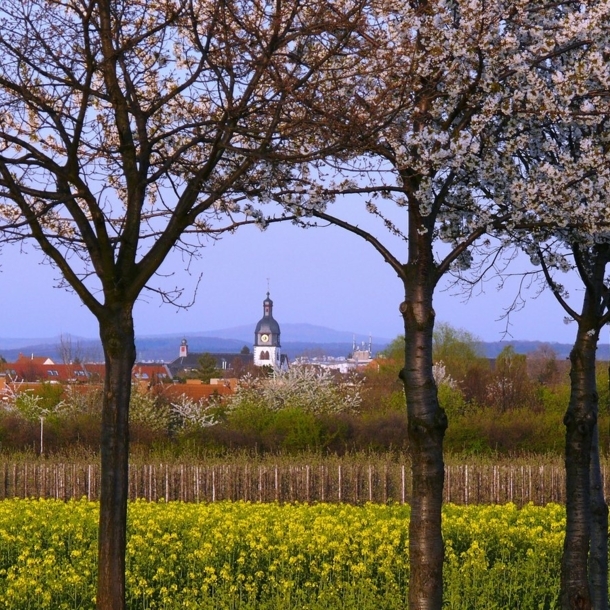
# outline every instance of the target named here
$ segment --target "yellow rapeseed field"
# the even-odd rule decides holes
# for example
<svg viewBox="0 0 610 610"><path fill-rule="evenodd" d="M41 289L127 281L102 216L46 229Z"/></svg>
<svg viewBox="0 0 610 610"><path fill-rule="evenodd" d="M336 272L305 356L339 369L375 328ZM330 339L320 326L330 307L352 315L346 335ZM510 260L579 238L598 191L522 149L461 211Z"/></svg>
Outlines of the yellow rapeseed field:
<svg viewBox="0 0 610 610"><path fill-rule="evenodd" d="M129 538L127 554L127 588L130 608L197 609L329 609L403 609L409 582L408 533L409 507L404 505L276 504L229 503L201 504L134 502L129 506ZM565 524L565 510L557 505L516 507L512 504L500 506L446 506L444 512L446 608L496 608L555 608L557 598L559 562ZM47 500L12 500L0 502L0 607L14 610L94 608L97 520L98 505L84 500L66 503Z"/></svg>

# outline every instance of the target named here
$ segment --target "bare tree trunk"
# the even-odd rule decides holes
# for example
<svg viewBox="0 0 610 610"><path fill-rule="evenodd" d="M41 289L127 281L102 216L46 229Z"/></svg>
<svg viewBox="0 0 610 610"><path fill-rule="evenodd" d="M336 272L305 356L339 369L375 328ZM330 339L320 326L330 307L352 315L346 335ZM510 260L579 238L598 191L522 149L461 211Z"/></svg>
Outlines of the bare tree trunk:
<svg viewBox="0 0 610 610"><path fill-rule="evenodd" d="M410 573L409 590L409 609L414 610L441 610L443 595L442 573L444 557L444 548L441 529L441 513L444 479L443 440L447 424L445 413L438 403L437 390L432 371L432 344L435 314L432 305L432 298L434 287L433 273L434 267L428 267L423 262L425 255L417 260L407 271L405 282L406 298L401 307L405 330L405 367L401 372L407 400L409 442L412 461L413 492L409 530Z"/></svg>
<svg viewBox="0 0 610 610"><path fill-rule="evenodd" d="M589 546L591 538L592 507L591 502L591 454L594 444L594 433L596 424L597 396L595 376L595 356L597 340L597 332L590 333L591 326L585 314L579 323L576 342L570 354L571 366L571 392L570 401L564 420L566 431L565 463L566 469L566 502L567 522L561 569L561 606L563 610L581 609L588 610L593 607L588 575Z"/></svg>
<svg viewBox="0 0 610 610"><path fill-rule="evenodd" d="M608 610L608 507L605 501L599 451L599 431L596 423L593 433L590 471L591 493L591 510L592 514L590 551L589 562L589 577L592 600L592 609L597 610ZM596 401L596 415L598 411L598 405Z"/></svg>
<svg viewBox="0 0 610 610"><path fill-rule="evenodd" d="M98 567L97 610L125 610L125 562L128 480L129 434L128 428L131 387L131 376L136 354L133 321L131 307L125 306L100 321L100 333L105 355L105 378L102 419L100 513L98 547Z"/></svg>

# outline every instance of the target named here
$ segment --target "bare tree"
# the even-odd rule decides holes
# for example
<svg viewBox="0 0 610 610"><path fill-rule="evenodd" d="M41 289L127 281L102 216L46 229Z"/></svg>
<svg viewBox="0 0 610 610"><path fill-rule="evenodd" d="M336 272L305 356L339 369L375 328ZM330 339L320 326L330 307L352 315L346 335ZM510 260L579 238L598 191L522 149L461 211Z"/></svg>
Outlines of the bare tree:
<svg viewBox="0 0 610 610"><path fill-rule="evenodd" d="M178 248L187 258L196 255L201 235L236 227L242 222L267 221L243 199L254 192L263 199L275 178L272 162L303 160L340 146L341 134L325 133L321 146L303 144L311 137L311 124L304 120L320 90L331 87L334 76L324 77L323 66L339 53L345 55L343 75L349 80L349 70L357 68L362 18L360 1L340 3L321 0L275 2L235 0L5 0L0 11L0 207L5 239L31 239L98 320L105 361L101 449L102 465L97 608L119 610L125 607L125 557L129 438L128 423L132 368L135 358L133 305L145 288L156 292L165 301L176 302L181 292L150 283L170 251Z"/></svg>
<svg viewBox="0 0 610 610"><path fill-rule="evenodd" d="M84 351L80 342L80 341L73 342L73 339L71 335L67 335L61 334L59 340L59 344L57 349L63 364L79 363L83 361L84 355Z"/></svg>
<svg viewBox="0 0 610 610"><path fill-rule="evenodd" d="M357 133L373 133L367 123L376 120L377 97L385 90L387 103L395 107L392 117L373 137L363 137L358 148L324 166L306 167L292 178L302 186L278 195L287 207L302 216L304 225L331 223L369 242L398 275L406 295L399 308L405 328L405 365L401 373L406 396L413 485L409 539L410 574L409 609L441 609L443 595L442 573L444 553L441 529L441 509L444 478L443 441L448 419L439 404L433 370L434 293L442 280L453 273L474 283L483 273L500 265L503 248L513 243L501 234L506 227L527 226L540 201L530 197L524 205L515 205L515 185L522 186L514 155L503 155L510 137L517 147L521 137L513 121L520 114L542 116L555 95L547 74L555 59L574 49L582 51L578 57L570 56L574 69L585 70L591 37L603 34L591 26L607 18L607 7L576 7L524 2L449 3L426 1L387 4L375 17L385 24L376 37L377 54L368 59L370 81L361 96L363 108L350 107L350 100L343 100L343 116L326 115L337 127ZM352 206L360 199L387 232L383 235L362 225L354 216L331 211L330 206L339 196L349 196ZM575 205L562 207L562 223L592 226L592 216ZM485 237L491 232L501 236L498 242ZM558 214L548 216L556 223Z"/></svg>
<svg viewBox="0 0 610 610"><path fill-rule="evenodd" d="M559 381L566 372L563 367L560 367L557 358L557 354L550 344L546 343L542 343L533 351L527 354L527 362L528 374L538 383L542 385L554 385Z"/></svg>

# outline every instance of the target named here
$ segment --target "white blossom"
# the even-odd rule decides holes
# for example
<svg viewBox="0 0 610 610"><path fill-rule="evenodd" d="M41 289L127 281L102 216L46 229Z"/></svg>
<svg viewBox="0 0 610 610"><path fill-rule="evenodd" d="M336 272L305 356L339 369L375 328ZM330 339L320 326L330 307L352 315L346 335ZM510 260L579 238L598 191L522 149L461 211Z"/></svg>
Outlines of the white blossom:
<svg viewBox="0 0 610 610"><path fill-rule="evenodd" d="M181 424L184 427L192 426L201 428L213 426L219 422L218 413L218 406L202 399L196 401L184 394L183 394L176 400L171 402L171 408L174 415L178 416Z"/></svg>
<svg viewBox="0 0 610 610"><path fill-rule="evenodd" d="M314 414L350 411L357 411L361 404L362 380L355 378L345 379L337 379L330 370L304 366L294 366L286 371L276 371L270 378L245 376L240 382L235 393L226 400L226 407L229 412L245 404L256 404L273 411L289 408L295 408Z"/></svg>

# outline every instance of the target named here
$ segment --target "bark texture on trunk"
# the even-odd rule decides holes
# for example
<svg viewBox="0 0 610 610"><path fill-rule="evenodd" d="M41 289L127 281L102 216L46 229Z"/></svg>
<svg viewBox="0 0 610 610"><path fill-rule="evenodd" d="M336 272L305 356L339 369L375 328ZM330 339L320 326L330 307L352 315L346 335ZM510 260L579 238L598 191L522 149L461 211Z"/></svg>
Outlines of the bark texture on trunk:
<svg viewBox="0 0 610 610"><path fill-rule="evenodd" d="M444 479L443 440L447 425L445 413L438 403L437 388L433 377L432 344L435 316L432 304L434 286L429 267L416 265L407 272L405 284L406 299L401 307L405 329L405 367L401 373L407 400L409 445L412 459L412 476L413 492L409 530L410 575L409 590L409 610L441 610L443 596L443 575L444 547L441 529L441 513Z"/></svg>
<svg viewBox="0 0 610 610"><path fill-rule="evenodd" d="M100 322L100 333L105 355L105 378L102 419L100 511L98 546L98 571L97 610L125 610L125 560L128 484L129 428L129 406L131 391L131 376L136 354L132 312L129 308L117 312Z"/></svg>
<svg viewBox="0 0 610 610"><path fill-rule="evenodd" d="M581 609L588 610L593 608L588 572L589 546L591 538L592 505L591 500L591 455L594 448L594 434L596 426L597 394L595 375L595 357L597 342L597 332L592 332L585 316L580 322L576 341L570 355L571 365L571 390L570 401L564 420L566 431L565 463L566 469L566 509L567 515L566 532L561 567L561 606L563 610Z"/></svg>
<svg viewBox="0 0 610 610"><path fill-rule="evenodd" d="M599 451L599 431L596 423L593 433L590 470L591 496L591 537L589 563L589 576L592 604L593 610L608 610L608 507L605 501ZM596 416L598 411L598 404L596 401L595 408Z"/></svg>

